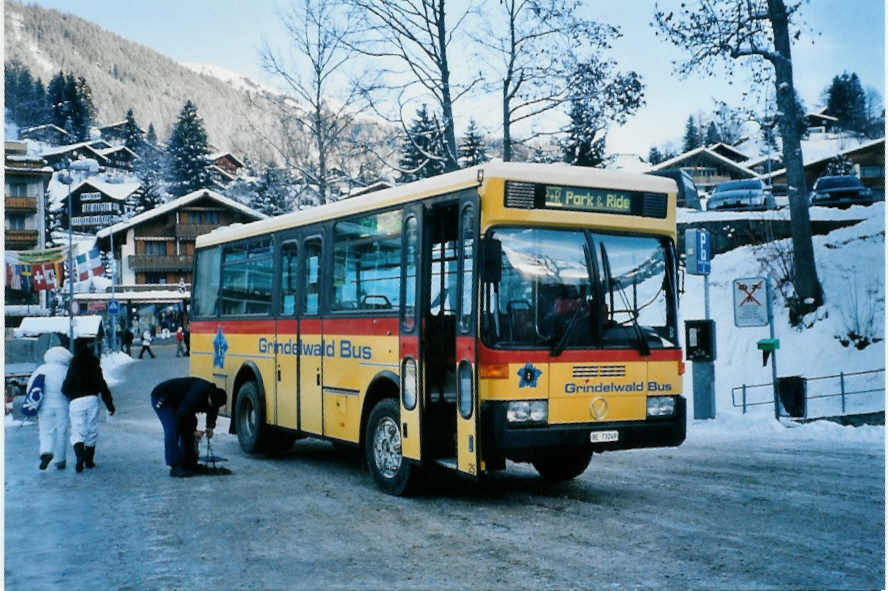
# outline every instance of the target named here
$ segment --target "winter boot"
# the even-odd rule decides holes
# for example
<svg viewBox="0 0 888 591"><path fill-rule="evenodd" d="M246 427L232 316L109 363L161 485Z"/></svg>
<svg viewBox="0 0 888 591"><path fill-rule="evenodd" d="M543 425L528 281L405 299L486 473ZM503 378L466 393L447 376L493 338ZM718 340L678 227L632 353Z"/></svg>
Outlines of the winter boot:
<svg viewBox="0 0 888 591"><path fill-rule="evenodd" d="M95 466L94 460L96 448L95 446L85 446L84 450L84 454L85 464L86 468L94 468Z"/></svg>
<svg viewBox="0 0 888 591"><path fill-rule="evenodd" d="M53 457L53 455L49 453L45 453L40 455L40 459L39 470L45 470L51 461Z"/></svg>
<svg viewBox="0 0 888 591"><path fill-rule="evenodd" d="M82 472L84 464L84 454L85 454L83 442L78 442L74 444L74 449L76 457L76 462L75 469L78 473Z"/></svg>

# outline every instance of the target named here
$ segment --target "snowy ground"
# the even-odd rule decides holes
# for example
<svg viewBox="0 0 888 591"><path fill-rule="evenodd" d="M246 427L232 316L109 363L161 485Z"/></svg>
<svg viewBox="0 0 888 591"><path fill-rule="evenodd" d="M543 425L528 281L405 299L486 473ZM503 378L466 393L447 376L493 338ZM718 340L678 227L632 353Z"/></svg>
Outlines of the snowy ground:
<svg viewBox="0 0 888 591"><path fill-rule="evenodd" d="M798 375L809 378L881 369L885 367L885 340L860 349L842 346L838 338L853 329L880 339L884 339L885 205L878 203L869 207L856 206L845 210L830 208L812 208L812 219L866 219L861 223L813 238L818 271L827 303L817 314L805 319L806 329L796 329L790 326L782 297L775 295L776 336L781 342L777 357L779 376ZM767 405L749 407L745 416L732 399L732 389L744 385L771 384L771 366L763 367L761 352L755 347L758 340L769 336L768 328L738 328L734 327L732 285L733 279L762 276L761 257L773 259L773 248L749 246L713 257L710 279L711 316L717 323L716 400L717 420L692 422L689 427L689 438L730 437L739 430L759 432L763 437L792 438L811 437L841 440L881 440L884 436L884 427L844 428L836 425L819 423L788 430L774 422L773 406ZM867 412L885 410L884 372L846 378L846 391L872 389L877 392L846 397L846 412ZM704 317L703 277L687 275L680 313L683 320ZM841 415L841 397L831 397L810 401L808 411L809 417ZM809 381L809 396L840 392L839 378ZM770 386L748 390L749 402L772 400ZM686 395L690 398L693 391L692 371L687 371L684 383ZM737 405L742 400L738 391L735 397ZM788 248L789 240L781 241ZM771 212L756 215L775 215Z"/></svg>
<svg viewBox="0 0 888 591"><path fill-rule="evenodd" d="M787 430L772 420L755 429L693 437L714 424L693 428L691 437L682 447L610 453L597 456L581 478L559 485L545 485L528 465L513 464L480 485L445 474L429 474L425 495L398 499L381 493L352 453L315 440L300 441L283 457L246 456L221 420L212 448L234 473L224 477L170 478L163 464L160 426L148 403L148 393L157 381L187 373L187 359L175 359L173 345L158 345L156 358L113 366L106 363L118 412L111 422L101 423L95 470L39 471L36 424L5 429L5 584L8 589L46 590L231 589L713 589L884 588L884 449L881 441L855 436L836 446L834 436L818 437L819 425Z"/></svg>

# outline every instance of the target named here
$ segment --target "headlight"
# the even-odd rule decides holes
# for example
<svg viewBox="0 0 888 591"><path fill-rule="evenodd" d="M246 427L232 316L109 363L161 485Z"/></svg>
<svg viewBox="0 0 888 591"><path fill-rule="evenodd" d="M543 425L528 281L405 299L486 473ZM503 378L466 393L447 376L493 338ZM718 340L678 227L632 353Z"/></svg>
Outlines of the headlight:
<svg viewBox="0 0 888 591"><path fill-rule="evenodd" d="M511 423L546 423L548 416L548 403L544 400L536 400L532 401L517 401L509 403L507 409L507 420Z"/></svg>
<svg viewBox="0 0 888 591"><path fill-rule="evenodd" d="M665 417L672 416L675 411L675 397L669 396L656 396L647 398L647 417Z"/></svg>

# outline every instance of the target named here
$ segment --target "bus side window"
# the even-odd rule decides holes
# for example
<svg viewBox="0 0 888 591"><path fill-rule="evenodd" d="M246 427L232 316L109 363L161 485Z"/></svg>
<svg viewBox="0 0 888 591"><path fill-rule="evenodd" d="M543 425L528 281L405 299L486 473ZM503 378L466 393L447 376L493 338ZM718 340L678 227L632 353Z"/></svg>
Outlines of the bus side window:
<svg viewBox="0 0 888 591"><path fill-rule="evenodd" d="M321 243L320 239L309 239L305 245L305 256L304 279L303 304L302 310L304 314L314 315L318 314L319 310L320 282L320 274L319 274L321 254Z"/></svg>
<svg viewBox="0 0 888 591"><path fill-rule="evenodd" d="M293 240L285 242L281 245L281 309L280 311L283 315L290 316L294 315L296 311L296 302L299 276L297 267L298 261L298 241Z"/></svg>

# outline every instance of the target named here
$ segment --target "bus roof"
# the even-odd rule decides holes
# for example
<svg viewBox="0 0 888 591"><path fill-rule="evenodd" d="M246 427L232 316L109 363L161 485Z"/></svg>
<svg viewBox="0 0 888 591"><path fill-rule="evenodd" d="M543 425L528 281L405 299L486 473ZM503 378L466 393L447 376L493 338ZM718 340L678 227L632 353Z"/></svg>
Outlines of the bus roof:
<svg viewBox="0 0 888 591"><path fill-rule="evenodd" d="M672 179L650 175L555 164L489 162L481 165L386 189L355 197L246 224L237 224L218 229L197 237L196 247L202 247L260 235L344 216L411 202L415 200L478 186L492 179L496 179L586 187L667 193L677 192L676 183Z"/></svg>

